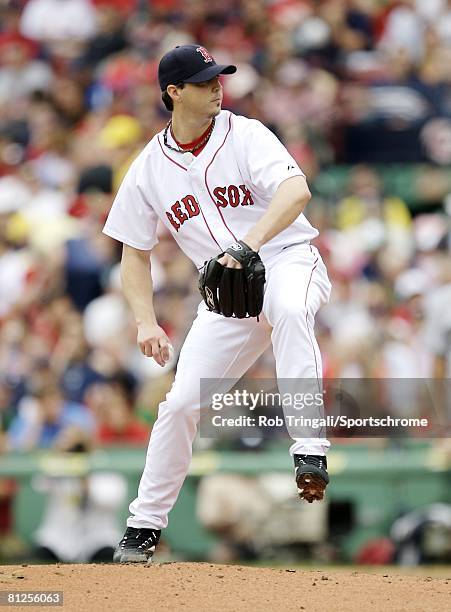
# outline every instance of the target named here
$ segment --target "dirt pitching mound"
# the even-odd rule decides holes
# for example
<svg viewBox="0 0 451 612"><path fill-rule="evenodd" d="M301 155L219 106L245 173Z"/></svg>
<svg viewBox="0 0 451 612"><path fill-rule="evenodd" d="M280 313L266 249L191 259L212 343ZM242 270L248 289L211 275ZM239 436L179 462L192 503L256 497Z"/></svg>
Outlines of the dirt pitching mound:
<svg viewBox="0 0 451 612"><path fill-rule="evenodd" d="M205 563L155 563L148 565L44 565L4 566L0 568L0 591L64 591L64 604L62 608L38 606L38 610L90 611L120 610L125 612L137 610L200 612L275 611L337 612L386 611L421 612L450 609L451 593L451 579L393 574L375 575L350 570L326 571L295 570L216 565ZM14 609L26 609L14 605Z"/></svg>

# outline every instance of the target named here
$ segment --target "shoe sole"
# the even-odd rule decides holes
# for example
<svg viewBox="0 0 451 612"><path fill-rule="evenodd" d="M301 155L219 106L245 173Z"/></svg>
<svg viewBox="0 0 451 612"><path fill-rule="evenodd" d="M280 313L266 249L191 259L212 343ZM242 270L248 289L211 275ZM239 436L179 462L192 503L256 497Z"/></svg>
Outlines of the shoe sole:
<svg viewBox="0 0 451 612"><path fill-rule="evenodd" d="M324 498L324 494L327 484L325 480L316 474L308 473L301 473L296 480L297 486L300 499L311 503L315 501L320 501Z"/></svg>
<svg viewBox="0 0 451 612"><path fill-rule="evenodd" d="M153 551L148 555L143 553L121 551L116 551L113 556L113 562L120 563L152 563Z"/></svg>

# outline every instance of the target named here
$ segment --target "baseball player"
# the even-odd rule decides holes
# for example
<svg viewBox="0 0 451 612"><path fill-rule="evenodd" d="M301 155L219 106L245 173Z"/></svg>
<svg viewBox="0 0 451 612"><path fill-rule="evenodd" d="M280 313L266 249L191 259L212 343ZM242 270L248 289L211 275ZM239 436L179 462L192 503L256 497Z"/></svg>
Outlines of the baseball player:
<svg viewBox="0 0 451 612"><path fill-rule="evenodd" d="M309 242L319 234L302 214L310 196L304 173L277 138L261 123L221 109L222 87L218 75L235 73L236 66L217 64L204 47L193 44L176 47L161 58L158 74L164 104L172 114L166 129L155 135L132 164L116 196L103 231L124 244L121 266L123 290L135 316L141 352L163 366L169 358L170 341L154 316L150 268L151 250L157 244L156 229L160 219L200 272L199 287L203 299L180 353L174 384L158 410L136 499L131 503L126 532L115 550L114 561L137 562L150 560L187 473L200 414L205 398L200 398L199 383L201 379L224 381L238 380L272 343L278 380L313 380L320 384L322 373L321 355L313 332L315 313L329 299L331 287L322 258ZM296 480L300 497L310 502L322 499L328 480L326 455L330 442L318 436L295 438L290 452L294 459Z"/></svg>

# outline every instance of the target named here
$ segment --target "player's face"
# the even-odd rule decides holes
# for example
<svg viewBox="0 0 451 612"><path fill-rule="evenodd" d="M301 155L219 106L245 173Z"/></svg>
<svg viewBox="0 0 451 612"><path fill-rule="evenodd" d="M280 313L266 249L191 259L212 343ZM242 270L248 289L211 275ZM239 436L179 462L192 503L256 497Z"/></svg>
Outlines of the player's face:
<svg viewBox="0 0 451 612"><path fill-rule="evenodd" d="M183 90L183 104L187 110L211 117L218 115L221 109L223 95L221 82L217 76L210 80L196 84L190 83L186 83Z"/></svg>

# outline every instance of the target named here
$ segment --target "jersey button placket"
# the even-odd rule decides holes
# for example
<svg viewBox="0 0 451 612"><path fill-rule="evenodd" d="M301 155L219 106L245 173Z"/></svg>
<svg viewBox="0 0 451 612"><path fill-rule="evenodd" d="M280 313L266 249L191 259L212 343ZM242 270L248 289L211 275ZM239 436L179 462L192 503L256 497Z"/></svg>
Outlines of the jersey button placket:
<svg viewBox="0 0 451 612"><path fill-rule="evenodd" d="M211 239L218 249L218 252L223 250L215 223L211 213L205 205L206 197L205 191L203 187L202 176L202 170L196 162L200 161L196 158L188 168L188 173L189 181L191 185L192 191L198 203L202 220L205 228Z"/></svg>

